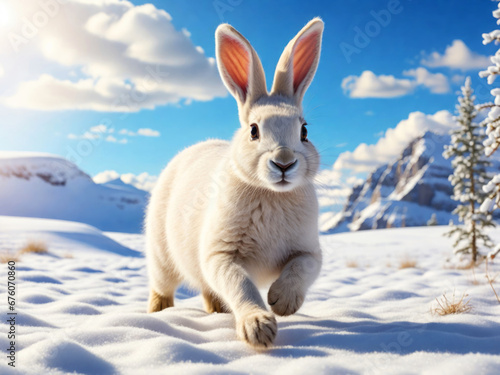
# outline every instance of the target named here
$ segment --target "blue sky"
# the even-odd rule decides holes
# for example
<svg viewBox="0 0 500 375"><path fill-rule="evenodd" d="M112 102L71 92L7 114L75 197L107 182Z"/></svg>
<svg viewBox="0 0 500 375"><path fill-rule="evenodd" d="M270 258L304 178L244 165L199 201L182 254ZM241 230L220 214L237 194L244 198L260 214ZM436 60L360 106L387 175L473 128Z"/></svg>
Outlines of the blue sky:
<svg viewBox="0 0 500 375"><path fill-rule="evenodd" d="M325 23L321 61L315 78L305 97L304 104L311 139L322 153L322 168L330 168L342 152L355 150L360 143L374 144L384 132L417 111L430 115L442 110L453 112L459 87L466 75L470 75L480 101L491 101L488 85L477 74L485 57L495 53L495 46L483 46L481 34L496 27L492 13L496 4L487 0L438 1L434 0L368 1L250 1L246 0L194 1L153 1L154 7L165 11L172 17L165 29L133 30L134 24L146 28L143 24L130 22L108 37L133 46L141 57L150 53L152 62L156 57L154 48L162 48L162 32L169 32L171 26L189 36L190 46L172 45L193 58L205 73L182 71L199 93L187 98L180 85L165 90L177 90L172 98L163 93L154 98L153 109L141 109L135 112L109 111L110 105L100 107L93 101L82 109L77 109L80 89L83 102L89 98L82 85L71 89L76 98L71 98L61 90L47 91L48 78L41 85L42 75L74 84L91 76L95 91L107 61L115 58L118 70L121 66L119 54L112 49L83 53L86 41L78 29L83 11L73 15L71 5L62 5L27 43L18 44L19 52L12 51L12 33L22 36L23 16L32 21L38 11L36 1L30 9L16 10L15 2L8 0L3 6L4 16L0 18L0 31L4 37L0 44L0 109L2 116L0 127L0 150L42 151L71 157L83 170L92 175L106 170L137 174L145 172L155 176L177 152L192 144L210 138L229 139L239 126L235 101L228 93L225 97L207 59L215 56L213 33L220 22L230 22L251 42L261 58L270 88L276 64L284 47L306 22L316 16L321 16ZM115 129L113 133L99 134L99 139L85 139L99 123ZM124 72L118 85L138 84ZM357 30L368 31L372 36L359 43ZM347 58L343 50L347 45L358 49ZM58 50L65 42L75 46L75 51ZM85 27L98 35L100 28L87 22ZM37 82L23 92L19 88L27 81ZM148 47L148 42L159 37L158 47ZM157 20L154 8L150 7L147 13ZM193 56L195 46L201 47L200 56ZM152 2L133 1L133 7ZM68 33L67 40L60 41L61 33ZM383 21L377 20L373 13L383 15ZM98 13L100 1L96 1L94 13ZM165 46L165 56L174 54ZM125 43L121 35L128 35ZM116 88L110 84L105 90Z"/></svg>

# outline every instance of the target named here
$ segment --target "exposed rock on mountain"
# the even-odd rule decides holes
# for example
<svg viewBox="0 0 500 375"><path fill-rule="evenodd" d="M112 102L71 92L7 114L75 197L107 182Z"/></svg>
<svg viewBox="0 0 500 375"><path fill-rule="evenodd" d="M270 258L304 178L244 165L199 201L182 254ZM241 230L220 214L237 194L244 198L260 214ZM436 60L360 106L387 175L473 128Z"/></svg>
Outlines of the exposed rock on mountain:
<svg viewBox="0 0 500 375"><path fill-rule="evenodd" d="M457 221L457 217L451 213L458 203L451 199L452 187L447 177L452 173L451 161L442 158L443 145L450 143L450 137L446 135L438 135L427 131L423 136L412 141L397 160L391 163L381 166L369 175L365 182L354 187L342 211L333 218L330 222L323 226L323 231L331 233L382 228L426 225L434 213L438 224L448 224L449 220ZM498 170L500 162L492 160L494 164L492 168Z"/></svg>

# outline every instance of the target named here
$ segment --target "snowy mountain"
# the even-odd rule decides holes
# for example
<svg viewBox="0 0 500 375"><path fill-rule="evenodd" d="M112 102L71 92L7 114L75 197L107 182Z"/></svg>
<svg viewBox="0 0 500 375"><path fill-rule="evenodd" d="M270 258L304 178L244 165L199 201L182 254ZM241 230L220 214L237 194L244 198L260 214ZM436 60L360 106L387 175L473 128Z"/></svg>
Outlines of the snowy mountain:
<svg viewBox="0 0 500 375"><path fill-rule="evenodd" d="M119 178L112 180L102 184L99 184L113 189L121 190L127 192L132 192L144 195L145 197L148 193L147 192L136 187L123 181L121 178Z"/></svg>
<svg viewBox="0 0 500 375"><path fill-rule="evenodd" d="M0 215L36 217L76 221L92 225L102 230L137 233L141 231L145 205L148 197L148 193L119 181L115 181L100 185L95 183L92 179L75 165L61 157L48 154L10 152L0 152Z"/></svg>
<svg viewBox="0 0 500 375"><path fill-rule="evenodd" d="M364 183L354 186L342 211L321 227L322 231L330 233L396 227L422 226L427 224L434 213L438 224L448 224L449 220L457 221L457 217L451 213L458 204L450 198L453 189L447 177L452 173L451 161L443 158L442 154L444 145L450 143L450 137L446 135L439 135L428 131L423 136L416 139L409 144L397 160L391 163L383 165L370 174ZM492 169L499 170L500 162L492 160L493 164Z"/></svg>

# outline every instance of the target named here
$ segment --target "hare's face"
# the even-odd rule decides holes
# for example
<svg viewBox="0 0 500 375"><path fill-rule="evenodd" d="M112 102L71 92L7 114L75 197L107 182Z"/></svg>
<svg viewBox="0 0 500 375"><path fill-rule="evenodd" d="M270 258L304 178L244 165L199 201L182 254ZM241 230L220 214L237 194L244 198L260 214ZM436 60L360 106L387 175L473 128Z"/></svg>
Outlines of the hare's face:
<svg viewBox="0 0 500 375"><path fill-rule="evenodd" d="M253 185L279 192L290 191L307 183L311 183L318 169L319 161L318 153L308 137L307 130L307 124L299 109L281 98L271 97L264 97L256 103L253 107L241 129L237 132L232 157L234 167L240 176Z"/></svg>
<svg viewBox="0 0 500 375"><path fill-rule="evenodd" d="M237 102L241 127L237 132L233 141L231 157L233 168L241 178L250 184L280 192L289 191L311 182L318 168L319 158L317 151L307 137L307 128L302 113L302 99L315 74L320 54L323 22L316 17L308 23L289 43L283 52L276 68L272 90L268 93L263 69L259 57L248 41L230 25L220 25L216 32L216 49L219 72L224 83Z"/></svg>

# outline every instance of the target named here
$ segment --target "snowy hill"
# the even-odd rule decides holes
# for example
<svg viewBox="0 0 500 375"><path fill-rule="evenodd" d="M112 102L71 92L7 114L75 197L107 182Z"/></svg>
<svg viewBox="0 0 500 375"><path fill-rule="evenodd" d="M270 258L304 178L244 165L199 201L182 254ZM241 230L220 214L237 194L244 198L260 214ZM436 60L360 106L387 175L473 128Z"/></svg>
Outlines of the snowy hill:
<svg viewBox="0 0 500 375"><path fill-rule="evenodd" d="M145 314L148 293L142 234L103 233L87 225L50 220L0 217L0 252L11 251L19 248L27 238L43 238L49 249L49 255L24 254L17 263L18 307L17 369L8 368L5 360L0 362L0 374L160 374L167 373L178 374L337 374L497 374L500 367L500 307L484 277L484 270L478 268L475 275L469 270L452 269L445 259L451 255L452 240L442 236L444 227L391 229L320 236L325 258L321 275L311 288L304 304L297 314L287 317L278 317L278 334L275 346L267 351L256 352L236 337L233 317L229 314L206 314L201 297L184 288L177 290L175 307L153 314ZM429 312L444 292L451 299L454 290L458 298L466 291L474 308L470 313L443 316ZM409 258L416 262L416 267L400 269L400 264ZM490 232L495 242L500 241L500 229ZM490 266L492 276L500 270L498 263ZM0 323L3 333L9 330L4 318ZM0 341L4 348L9 348L6 335ZM0 286L6 290L7 277L2 277Z"/></svg>
<svg viewBox="0 0 500 375"><path fill-rule="evenodd" d="M147 201L148 194L131 186L116 181L101 185L94 183L92 179L75 165L61 157L47 154L24 153L14 152L0 152L0 215L36 217L69 220L90 224L102 230L138 233L141 231L145 205Z"/></svg>
<svg viewBox="0 0 500 375"><path fill-rule="evenodd" d="M450 143L450 137L446 135L439 135L428 131L423 136L416 139L408 145L398 159L391 163L381 166L369 175L365 182L354 187L342 211L322 226L321 230L328 233L397 227L425 226L434 213L438 224L448 224L450 220L457 221L457 217L451 213L458 204L450 198L453 189L447 177L452 173L451 161L443 158L442 154L444 145ZM498 160L490 160L495 164L490 168L497 171L500 167Z"/></svg>

